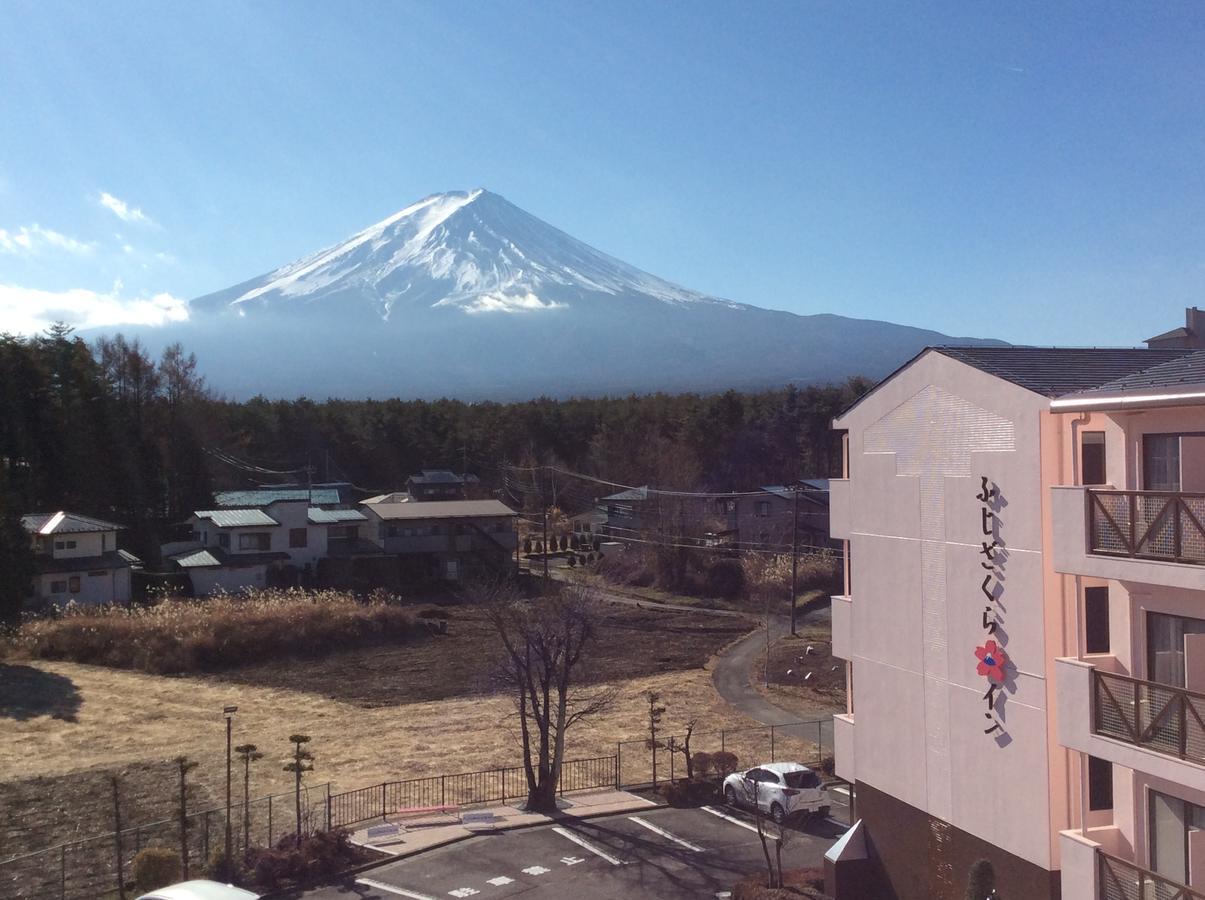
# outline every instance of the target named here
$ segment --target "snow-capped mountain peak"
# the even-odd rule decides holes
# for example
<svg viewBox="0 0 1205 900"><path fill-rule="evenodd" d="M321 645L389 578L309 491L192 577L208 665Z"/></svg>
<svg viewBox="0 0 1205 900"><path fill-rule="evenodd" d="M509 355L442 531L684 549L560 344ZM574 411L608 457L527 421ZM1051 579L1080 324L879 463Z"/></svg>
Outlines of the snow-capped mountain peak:
<svg viewBox="0 0 1205 900"><path fill-rule="evenodd" d="M716 304L742 310L742 305L710 297L665 281L597 250L516 207L502 197L480 188L428 196L337 244L236 287L198 300L199 308L225 307L244 313L258 307L279 308L294 302L312 303L328 299L353 302L353 297L368 298L386 321L398 307L453 308L468 314L515 313L555 310L618 296L675 305Z"/></svg>

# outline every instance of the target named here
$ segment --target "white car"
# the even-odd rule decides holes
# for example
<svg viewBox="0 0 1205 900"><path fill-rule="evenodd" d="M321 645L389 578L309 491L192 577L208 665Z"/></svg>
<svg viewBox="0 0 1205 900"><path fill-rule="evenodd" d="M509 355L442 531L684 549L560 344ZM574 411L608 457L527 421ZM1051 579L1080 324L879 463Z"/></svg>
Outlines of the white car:
<svg viewBox="0 0 1205 900"><path fill-rule="evenodd" d="M258 900L259 895L235 886L207 880L191 880L161 888L141 896L136 900Z"/></svg>
<svg viewBox="0 0 1205 900"><path fill-rule="evenodd" d="M828 815L831 801L818 776L809 768L797 763L781 762L766 764L727 776L723 785L724 798L729 805L753 808L755 804L780 825L790 817L805 813L824 817Z"/></svg>

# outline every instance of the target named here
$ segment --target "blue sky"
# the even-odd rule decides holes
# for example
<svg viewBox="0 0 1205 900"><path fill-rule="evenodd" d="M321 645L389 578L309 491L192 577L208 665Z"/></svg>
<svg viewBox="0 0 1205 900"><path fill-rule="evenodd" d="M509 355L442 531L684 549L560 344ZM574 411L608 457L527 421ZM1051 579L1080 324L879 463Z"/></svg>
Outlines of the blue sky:
<svg viewBox="0 0 1205 900"><path fill-rule="evenodd" d="M332 243L429 193L483 186L612 255L692 288L761 306L892 320L945 331L1037 343L1128 344L1181 323L1184 306L1205 301L1205 8L1198 3L1133 4L857 3L107 3L4 0L0 19L0 330L24 330L59 312L83 324L182 317L185 300L237 283Z"/></svg>

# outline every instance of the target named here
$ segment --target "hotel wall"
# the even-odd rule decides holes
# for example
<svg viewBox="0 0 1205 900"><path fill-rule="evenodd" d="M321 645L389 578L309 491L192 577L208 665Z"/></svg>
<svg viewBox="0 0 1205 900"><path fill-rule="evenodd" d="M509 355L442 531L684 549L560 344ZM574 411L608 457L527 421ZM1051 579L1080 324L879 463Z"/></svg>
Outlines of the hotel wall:
<svg viewBox="0 0 1205 900"><path fill-rule="evenodd" d="M1046 399L931 351L879 387L835 425L849 430L849 532L853 569L851 646L857 779L1045 869L1057 866L1056 831L1066 826L1065 804L1048 814L1052 798L1065 798L1065 753L1054 746L1047 696L1047 621L1044 605L1041 422ZM988 636L981 621L986 599L981 595L979 475L986 475L1003 493L1000 536L1008 548L1002 602L1005 609L1000 635L1016 668L1015 688L1002 706L1007 740L984 734L987 680L977 674L974 651ZM1063 617L1055 616L1056 643L1062 641ZM1052 775L1051 759L1061 768Z"/></svg>

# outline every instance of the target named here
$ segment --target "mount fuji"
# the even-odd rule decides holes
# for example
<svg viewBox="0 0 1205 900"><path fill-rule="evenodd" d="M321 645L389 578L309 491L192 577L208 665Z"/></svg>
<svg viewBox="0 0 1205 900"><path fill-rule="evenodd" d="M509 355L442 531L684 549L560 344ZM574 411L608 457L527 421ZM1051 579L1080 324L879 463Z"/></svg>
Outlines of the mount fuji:
<svg viewBox="0 0 1205 900"><path fill-rule="evenodd" d="M711 297L658 278L599 251L516 207L499 195L480 190L431 195L338 244L240 284L191 301L189 321L156 338L182 341L198 358L212 385L233 396L458 397L465 399L521 399L529 396L750 388L884 375L928 344L998 342L956 338L916 328L826 314L802 316Z"/></svg>

